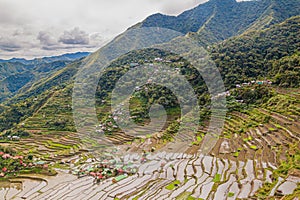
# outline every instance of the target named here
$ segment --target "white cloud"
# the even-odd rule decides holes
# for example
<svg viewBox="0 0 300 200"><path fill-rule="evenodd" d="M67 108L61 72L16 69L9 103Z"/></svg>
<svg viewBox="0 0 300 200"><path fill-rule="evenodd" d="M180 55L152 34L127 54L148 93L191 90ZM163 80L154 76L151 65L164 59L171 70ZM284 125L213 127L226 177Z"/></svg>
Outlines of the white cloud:
<svg viewBox="0 0 300 200"><path fill-rule="evenodd" d="M37 39L40 41L41 45L46 46L52 46L57 45L57 42L51 34L45 31L40 31L38 34Z"/></svg>
<svg viewBox="0 0 300 200"><path fill-rule="evenodd" d="M103 0L42 0L0 0L0 32L1 44L0 58L20 57L33 58L31 57L42 56L55 55L68 52L83 51L95 51L106 41L124 31L129 27L141 21L150 15L159 12L167 14L177 14L202 2L207 0L109 0L111 1Z"/></svg>
<svg viewBox="0 0 300 200"><path fill-rule="evenodd" d="M0 40L0 48L2 51L13 52L17 51L21 49L21 45L17 42L14 40L9 38L5 38L1 37Z"/></svg>
<svg viewBox="0 0 300 200"><path fill-rule="evenodd" d="M86 32L81 30L77 27L76 27L72 30L68 31L64 31L63 35L60 36L59 41L60 42L64 44L79 45L88 45L89 43L89 36Z"/></svg>

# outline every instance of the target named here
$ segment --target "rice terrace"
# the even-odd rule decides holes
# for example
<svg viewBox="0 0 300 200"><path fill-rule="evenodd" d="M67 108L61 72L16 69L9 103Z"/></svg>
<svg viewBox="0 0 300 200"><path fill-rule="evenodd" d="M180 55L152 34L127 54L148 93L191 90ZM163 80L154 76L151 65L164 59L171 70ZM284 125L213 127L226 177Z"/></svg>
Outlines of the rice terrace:
<svg viewBox="0 0 300 200"><path fill-rule="evenodd" d="M49 2L49 10L35 0L28 0L28 5L15 1L0 0L1 7L15 13L15 19L10 12L3 11L3 19L0 24L0 200L22 199L37 200L97 200L146 199L151 200L254 199L299 200L300 194L300 0L261 0L257 1L215 0L179 2L175 1L151 2L144 0L139 3L133 1L113 3L76 0L69 5L65 3ZM33 20L38 17L34 11L41 15L40 22ZM5 30L15 31L12 36ZM62 12L70 6L69 13ZM63 9L54 10L59 4ZM107 12L109 7L114 16Z"/></svg>

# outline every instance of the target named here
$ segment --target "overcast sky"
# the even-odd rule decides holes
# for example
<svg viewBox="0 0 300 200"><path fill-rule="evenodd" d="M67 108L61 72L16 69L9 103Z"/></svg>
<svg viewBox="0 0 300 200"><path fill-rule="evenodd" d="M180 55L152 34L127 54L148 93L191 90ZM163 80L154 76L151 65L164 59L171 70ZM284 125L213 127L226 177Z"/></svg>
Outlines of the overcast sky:
<svg viewBox="0 0 300 200"><path fill-rule="evenodd" d="M136 23L141 21L150 15L158 12L171 15L177 15L186 10L208 0L0 0L0 58L5 59L16 57L21 57L28 58L57 55L69 52L86 51L95 51L108 40L114 37Z"/></svg>

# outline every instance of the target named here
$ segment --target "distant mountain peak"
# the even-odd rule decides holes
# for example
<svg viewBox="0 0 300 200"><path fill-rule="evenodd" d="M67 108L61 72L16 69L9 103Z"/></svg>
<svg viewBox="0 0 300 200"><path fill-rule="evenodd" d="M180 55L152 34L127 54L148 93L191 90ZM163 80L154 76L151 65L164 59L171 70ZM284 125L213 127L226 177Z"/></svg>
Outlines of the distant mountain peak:
<svg viewBox="0 0 300 200"><path fill-rule="evenodd" d="M300 5L299 0L291 0L287 1L277 0L264 0L242 1L237 2L236 0L211 0L202 4L201 4L194 8L186 11L177 16L171 16L160 14L155 14L150 16L138 25L138 27L161 27L177 31L186 34L190 32L198 34L199 38L198 38L203 44L207 45L221 41L240 34L246 31L251 30L263 29L275 23L279 23L293 16L300 15Z"/></svg>
<svg viewBox="0 0 300 200"><path fill-rule="evenodd" d="M56 56L50 56L38 58L31 59L19 58L14 58L6 60L4 59L0 59L0 63L7 62L14 63L18 62L23 64L26 65L33 65L37 63L41 63L42 62L47 63L55 61L60 61L62 60L67 61L71 61L75 60L80 59L89 55L91 53L89 52L77 52L73 53L68 53Z"/></svg>

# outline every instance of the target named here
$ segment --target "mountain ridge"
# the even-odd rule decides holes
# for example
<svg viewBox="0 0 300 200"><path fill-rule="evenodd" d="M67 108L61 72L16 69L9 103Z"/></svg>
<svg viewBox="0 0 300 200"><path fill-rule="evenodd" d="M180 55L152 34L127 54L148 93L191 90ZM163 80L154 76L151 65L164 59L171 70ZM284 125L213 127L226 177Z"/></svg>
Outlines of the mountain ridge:
<svg viewBox="0 0 300 200"><path fill-rule="evenodd" d="M260 64L256 68L252 68L248 63L254 58L260 61L260 57L255 58L252 51L247 52L249 48L259 52L259 48L263 48L264 45L258 45L258 49L251 47L252 41L256 41L256 37L261 37L263 41L263 35L267 35L269 48L275 47L281 43L281 38L287 33L289 29L288 27L294 24L295 28L293 34L289 37L293 37L298 34L299 30L298 26L300 23L300 16L298 16L287 20L287 21L280 24L277 24L269 28L262 30L257 30L256 33L249 33L238 37L234 37L229 40L219 44L211 49L213 54L212 57L216 63L220 70L228 89L235 87L235 84L240 84L245 81L249 81L260 78L250 74L268 73L268 69L263 69ZM53 91L64 91L64 88L69 86L71 87L73 83L74 77L82 63L94 58L87 57L84 61L79 61L71 64L52 75L52 76L35 83L30 90L25 91L9 101L12 104L25 101L28 99L34 98L46 93ZM235 52L236 51L243 53L243 62L231 66L230 59L235 60L240 55ZM287 56L293 56L297 49L294 49L295 45L300 44L300 40L289 48L293 48L291 55L287 54L278 57L278 60ZM116 79L111 73L107 73L111 75L108 76L105 84L112 85L111 81ZM274 78L277 73L284 73L285 71L276 70L275 74L269 74L266 78ZM268 61L271 65L275 58L270 57ZM270 39L273 37L279 36L278 41ZM284 80L278 80L280 84L284 84ZM119 67L111 71L118 72ZM276 67L279 69L283 67L280 64ZM132 56L133 58L136 53L133 53ZM67 91L71 92L70 87ZM264 44L261 41L260 44ZM243 45L240 44L242 41ZM235 73L241 71L237 74Z"/></svg>
<svg viewBox="0 0 300 200"><path fill-rule="evenodd" d="M2 59L0 59L0 63L14 63L18 62L23 64L26 65L32 65L37 63L38 62L43 62L47 63L62 60L66 60L64 61L72 60L70 61L82 58L87 56L90 55L90 52L76 52L74 53L68 53L55 56L48 56L37 58L30 59L20 58Z"/></svg>
<svg viewBox="0 0 300 200"><path fill-rule="evenodd" d="M75 52L77 53L62 54L64 55L39 58L28 60L21 58L14 58L7 60L0 60L0 70L3 72L0 76L0 102L12 97L18 93L25 91L29 88L31 88L34 83L44 79L43 78L51 77L56 72L65 67L76 60L79 60L89 55L89 52Z"/></svg>
<svg viewBox="0 0 300 200"><path fill-rule="evenodd" d="M294 199L299 196L300 186L298 183L300 177L300 15L289 7L279 15L274 12L280 6L299 1L279 2L278 0L263 0L249 3L238 3L232 0L212 0L204 6L210 9L203 19L198 19L197 24L193 24L192 14L188 11L184 15L191 19L184 28L195 31L168 38L168 34L156 34L150 31L130 35L130 30L118 36L108 45L82 59L75 61L20 90L21 93L0 105L0 132L5 146L15 148L17 152L27 152L41 160L53 162L53 168L69 168L68 159L77 155L85 161L77 160L78 165L74 163L78 175L78 167L103 154L106 159L108 146L102 145L103 138L128 152L144 154L142 161L150 164L137 173L142 176L130 176L130 180L118 182L125 186L109 198L154 198L154 191L157 198L196 199ZM192 126L183 125L184 133L179 132L183 116L178 100L181 98L168 88L168 83L182 84L168 76L162 77L164 84L156 84L156 80L151 78L158 75L146 70L135 75L138 77L146 77L147 84L141 86L130 77L120 85L125 90L132 84L138 85L129 97L129 116L125 115L122 108L115 110L112 109L113 91L118 81L134 68L157 66L171 67L191 85L199 105L199 125L194 129ZM160 49L159 46L183 48L188 56L198 54L194 48L185 48L190 36L204 46L209 58L219 70L226 89L217 95L209 91L200 73L195 69L195 65L182 57ZM147 127L150 118L152 105L158 104L164 107L167 118L161 132ZM153 154L149 152L171 152L177 161L186 156L188 159L173 166L174 162L170 162L171 154L164 164L160 162L166 153L159 153L156 171L152 162L146 162ZM132 119L140 128L127 131L115 124L118 116ZM221 112L212 113L212 99L226 97L226 116ZM195 161L194 157L203 154L203 144L213 148L207 153L211 156L210 161L201 156L201 161ZM81 146L93 150L90 154L81 154L78 146L71 141L75 138ZM218 135L213 134L213 129L219 129L214 123L225 121ZM78 106L83 112L75 111L77 102L85 104L92 102L92 107ZM131 177L140 177L147 180L142 187L139 182L132 181ZM150 131L153 133L144 137L134 137L136 134ZM246 11L230 21L226 21L232 14ZM167 25L178 25L172 16ZM128 182L139 184L128 191ZM283 189L284 184L293 184L287 192ZM210 135L214 136L216 143L207 142ZM205 171L205 183L198 179ZM204 70L211 65L203 59ZM20 141L12 141L6 138L19 137ZM114 60L106 67L105 59ZM208 189L205 196L199 196L200 192ZM265 3L263 8L254 7L262 2ZM102 76L98 79L97 72L103 70ZM78 76L83 75L82 81L76 82ZM91 97L81 91L91 91ZM131 28L142 27L142 22ZM51 71L53 66L43 66ZM153 180L143 175L153 175ZM118 101L119 106L125 102L123 100ZM94 122L90 114L96 115ZM260 14L254 13L256 9L260 10ZM216 82L212 73L210 79ZM182 92L189 92L181 86ZM297 183L291 183L289 180L297 180ZM85 187L75 186L83 191ZM198 24L204 23L197 31ZM116 155L118 150L108 155ZM228 14L223 8L229 8ZM79 129L82 124L86 129ZM79 70L87 70L86 74ZM159 170L161 175L155 176ZM240 19L244 15L247 19ZM124 196L115 196L117 193Z"/></svg>
<svg viewBox="0 0 300 200"><path fill-rule="evenodd" d="M295 15L300 15L300 0L293 0L286 2L282 2L278 0L245 1L238 2L234 0L228 0L224 1L218 0L211 0L202 4L201 4L194 8L184 12L176 16L171 16L160 14L160 13L149 16L145 20L133 27L159 27L166 28L181 32L185 34L190 33L197 33L199 39L203 45L209 45L213 43L216 43L242 33L245 31L261 29L268 27L273 24L281 22ZM283 12L279 9L284 8Z"/></svg>

